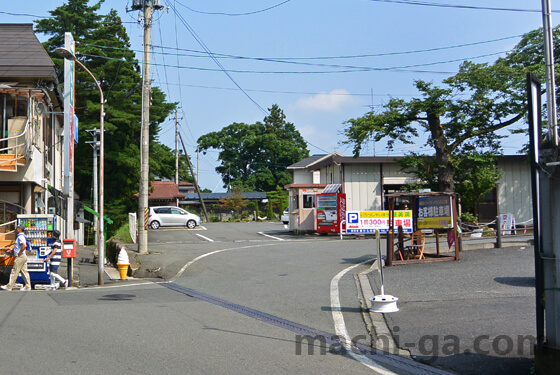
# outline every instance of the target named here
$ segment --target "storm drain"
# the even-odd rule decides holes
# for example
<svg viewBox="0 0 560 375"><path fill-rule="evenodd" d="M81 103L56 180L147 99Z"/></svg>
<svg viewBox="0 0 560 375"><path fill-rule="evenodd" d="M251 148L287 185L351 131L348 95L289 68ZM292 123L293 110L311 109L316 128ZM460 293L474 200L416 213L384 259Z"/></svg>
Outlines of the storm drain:
<svg viewBox="0 0 560 375"><path fill-rule="evenodd" d="M296 323L256 310L220 299L191 289L180 286L174 283L162 283L161 285L175 291L203 301L208 302L275 326L281 328L285 329L302 336L309 338L308 343L319 341L321 345L327 345L331 348L339 348L333 352L344 354L346 350L339 336L318 330ZM449 375L451 373L419 363L412 360L395 355L377 350L358 343L353 343L352 346L353 351L371 359L379 364L385 364L397 370L402 370L412 374L426 374Z"/></svg>

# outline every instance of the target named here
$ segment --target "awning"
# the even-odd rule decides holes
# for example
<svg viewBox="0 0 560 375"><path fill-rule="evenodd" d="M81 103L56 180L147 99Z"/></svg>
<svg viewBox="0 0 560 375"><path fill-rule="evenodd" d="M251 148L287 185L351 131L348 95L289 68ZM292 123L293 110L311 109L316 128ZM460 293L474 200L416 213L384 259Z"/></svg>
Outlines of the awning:
<svg viewBox="0 0 560 375"><path fill-rule="evenodd" d="M322 192L323 193L334 193L338 192L338 191L342 185L340 184L330 184L326 186Z"/></svg>

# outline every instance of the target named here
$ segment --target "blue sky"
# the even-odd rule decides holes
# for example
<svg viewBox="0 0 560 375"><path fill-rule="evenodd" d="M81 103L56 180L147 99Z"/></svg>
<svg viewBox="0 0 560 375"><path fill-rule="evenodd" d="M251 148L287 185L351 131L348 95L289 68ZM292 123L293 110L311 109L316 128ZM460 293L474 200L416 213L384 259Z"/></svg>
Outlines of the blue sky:
<svg viewBox="0 0 560 375"><path fill-rule="evenodd" d="M162 5L170 6L169 11L155 11L152 33L152 79L168 96L168 100L180 103L180 126L188 151L196 167L196 139L211 131L217 131L234 122L256 123L265 117L263 110L277 103L308 142L311 155L335 151L351 156L351 149L339 144L344 121L363 115L372 108L377 109L391 97L408 99L417 94L413 86L414 79L438 82L457 71L460 61L491 62L509 50L520 40L519 36L542 25L541 1L501 0L425 0L433 6L410 4L419 0L213 0L161 0ZM39 0L3 1L0 16L1 23L30 23L60 5L63 1ZM134 50L142 50L142 26L137 22L138 12L125 12L125 6L131 7L133 0L107 0L102 7L102 14L112 8L118 11L127 28ZM200 186L216 191L224 191L220 178L215 172L217 151L211 151L198 159ZM383 144L368 145L361 155L402 155L409 151L432 151L423 148L424 134L417 145L397 146L390 154ZM164 124L160 140L174 148L174 116ZM515 154L525 140L518 136L506 143L505 154ZM229 77L210 59L197 51L210 50L217 58L221 54L235 57L218 58L219 64L229 72ZM506 8L512 10L469 9L464 7ZM559 14L553 14L553 26L559 22ZM474 45L449 48L467 44Z"/></svg>

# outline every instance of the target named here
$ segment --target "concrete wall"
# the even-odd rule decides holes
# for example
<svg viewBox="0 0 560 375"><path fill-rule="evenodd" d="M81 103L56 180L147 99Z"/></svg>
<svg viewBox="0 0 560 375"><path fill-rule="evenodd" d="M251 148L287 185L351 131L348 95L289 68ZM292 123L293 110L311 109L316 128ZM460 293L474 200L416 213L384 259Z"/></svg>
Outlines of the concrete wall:
<svg viewBox="0 0 560 375"><path fill-rule="evenodd" d="M301 169L297 170L293 170L293 183L296 184L309 184L313 183L313 173L309 172L305 169Z"/></svg>

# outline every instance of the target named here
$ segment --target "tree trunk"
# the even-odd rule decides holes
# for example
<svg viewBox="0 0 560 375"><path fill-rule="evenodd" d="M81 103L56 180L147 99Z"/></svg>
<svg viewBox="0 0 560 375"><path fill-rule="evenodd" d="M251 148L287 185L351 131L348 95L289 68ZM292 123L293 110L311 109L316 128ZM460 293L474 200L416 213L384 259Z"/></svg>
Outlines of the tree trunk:
<svg viewBox="0 0 560 375"><path fill-rule="evenodd" d="M454 170L451 164L450 157L450 153L439 116L434 114L428 113L428 124L430 129L436 152L436 158L438 173L438 178L439 190L442 192L455 192L454 179Z"/></svg>

